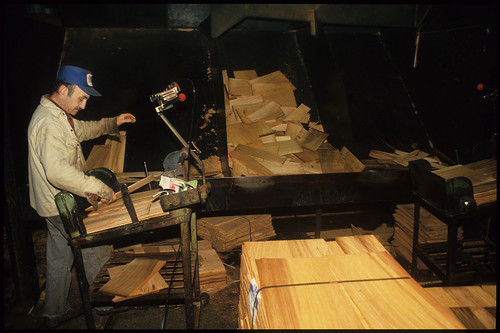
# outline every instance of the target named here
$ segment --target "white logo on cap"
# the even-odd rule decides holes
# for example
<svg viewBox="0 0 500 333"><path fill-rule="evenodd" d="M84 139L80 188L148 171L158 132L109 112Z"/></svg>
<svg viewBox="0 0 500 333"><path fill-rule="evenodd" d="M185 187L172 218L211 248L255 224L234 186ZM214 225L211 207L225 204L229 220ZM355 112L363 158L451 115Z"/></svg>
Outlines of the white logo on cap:
<svg viewBox="0 0 500 333"><path fill-rule="evenodd" d="M86 77L87 83L88 86L93 87L92 80L92 75L91 73L87 73Z"/></svg>

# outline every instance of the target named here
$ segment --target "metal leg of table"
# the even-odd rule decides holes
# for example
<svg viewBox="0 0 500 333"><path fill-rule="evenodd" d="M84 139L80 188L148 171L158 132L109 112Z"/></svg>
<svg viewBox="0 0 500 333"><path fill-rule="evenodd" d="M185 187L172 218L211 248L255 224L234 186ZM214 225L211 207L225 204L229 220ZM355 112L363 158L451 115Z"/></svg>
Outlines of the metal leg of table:
<svg viewBox="0 0 500 333"><path fill-rule="evenodd" d="M447 254L446 277L446 281L445 281L447 285L453 285L453 279L456 268L457 248L457 220L453 219L448 222L448 233Z"/></svg>
<svg viewBox="0 0 500 333"><path fill-rule="evenodd" d="M80 246L72 245L73 253L74 253L75 267L77 275L78 284L82 301L87 327L89 329L95 329L95 323L92 311L90 300L89 288L89 284L86 277L85 271L81 249Z"/></svg>
<svg viewBox="0 0 500 333"><path fill-rule="evenodd" d="M317 239L321 238L322 219L322 209L316 209L315 226L315 238Z"/></svg>
<svg viewBox="0 0 500 333"><path fill-rule="evenodd" d="M190 242L191 238L190 233L190 227L189 223L180 223L181 235L181 244L183 263L183 272L184 288L185 304L186 326L187 329L194 329L194 315L193 292L193 288L191 266L191 255Z"/></svg>
<svg viewBox="0 0 500 333"><path fill-rule="evenodd" d="M416 249L418 245L419 233L419 228L420 220L419 222L420 210L420 202L418 198L416 201L415 199L414 212L414 222L413 239L412 254L411 271L411 275L414 276L417 272L417 263L418 259L417 255L417 251Z"/></svg>
<svg viewBox="0 0 500 333"><path fill-rule="evenodd" d="M191 227L191 237L192 265L194 292L194 300L198 302L201 299L200 292L199 265L198 256L197 228L197 220L195 211L191 215L190 225Z"/></svg>

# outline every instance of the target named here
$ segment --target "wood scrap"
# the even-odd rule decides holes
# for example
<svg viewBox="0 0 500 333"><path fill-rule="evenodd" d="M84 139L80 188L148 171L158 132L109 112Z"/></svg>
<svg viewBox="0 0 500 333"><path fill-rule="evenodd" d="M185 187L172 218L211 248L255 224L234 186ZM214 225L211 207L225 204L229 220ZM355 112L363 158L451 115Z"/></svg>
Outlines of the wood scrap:
<svg viewBox="0 0 500 333"><path fill-rule="evenodd" d="M249 82L248 80L243 79L229 78L229 92L231 95L238 96L249 96L253 94L252 91L252 87Z"/></svg>
<svg viewBox="0 0 500 333"><path fill-rule="evenodd" d="M298 143L303 147L310 150L315 151L320 147L328 136L328 134L317 130L312 128L310 128L305 135L297 140Z"/></svg>
<svg viewBox="0 0 500 333"><path fill-rule="evenodd" d="M240 79L251 80L257 78L258 76L255 70L237 70L232 72L235 78Z"/></svg>
<svg viewBox="0 0 500 333"><path fill-rule="evenodd" d="M108 136L104 145L95 145L92 149L86 161L87 167L89 169L104 167L109 169L115 173L123 173L126 142L126 131L120 131L118 136Z"/></svg>
<svg viewBox="0 0 500 333"><path fill-rule="evenodd" d="M106 163L106 159L107 157L110 153L111 149L111 145L109 144L106 144L102 145L94 145L86 161L87 168L90 170L95 168L104 167Z"/></svg>
<svg viewBox="0 0 500 333"><path fill-rule="evenodd" d="M99 292L107 294L126 297L135 296L138 291L142 287L165 265L166 261L153 259L141 258L136 258L131 262L113 278L109 280L106 284L99 289Z"/></svg>
<svg viewBox="0 0 500 333"><path fill-rule="evenodd" d="M278 118L283 115L283 113L281 109L279 104L273 101L270 102L254 112L247 116L250 120L254 122L257 121L264 121L273 119Z"/></svg>
<svg viewBox="0 0 500 333"><path fill-rule="evenodd" d="M443 168L448 166L440 161L438 157L434 156L429 156L429 154L420 150L415 150L411 152L407 152L395 149L393 153L377 150L372 149L369 153L369 157L373 158L382 164L395 164L400 165L404 167L408 167L410 161L421 159L427 160L433 168L438 169Z"/></svg>
<svg viewBox="0 0 500 333"><path fill-rule="evenodd" d="M301 105L288 115L286 116L284 120L287 121L297 122L308 123L309 119L309 112L311 109L307 106L303 104L301 104Z"/></svg>
<svg viewBox="0 0 500 333"><path fill-rule="evenodd" d="M271 175L275 174L274 173L263 165L255 160L255 159L247 155L240 150L236 151L236 150L232 152L231 151L230 155L232 158L237 160L251 170L256 174L260 176Z"/></svg>
<svg viewBox="0 0 500 333"><path fill-rule="evenodd" d="M295 86L278 70L265 75L254 77L256 71L246 70L242 72L236 71L240 77L229 78L225 69L222 78L227 88L231 85L246 85L241 80L247 80L252 88L252 96L238 96L236 91L228 97L226 115L229 164L233 176L249 176L269 174L302 174L333 172L362 172L366 167L346 149L334 152L335 166L332 170L330 161L322 163L321 159L325 157L325 152L318 154L319 147L325 143L329 134L323 131L323 126L317 121L311 122L310 107L302 103L297 107L294 94ZM251 155L244 157L240 148L233 157L232 153L238 145L251 147L260 145L259 150L262 146L277 147L277 153L288 160L279 166L276 159L269 159L269 154L267 157ZM261 162L258 158L263 158L265 162ZM326 155L333 155L329 151ZM248 78L247 74L253 78Z"/></svg>
<svg viewBox="0 0 500 333"><path fill-rule="evenodd" d="M276 153L272 153L268 151L262 149L254 148L249 146L243 145L238 145L235 149L234 151L238 151L244 154L255 157L264 159L265 160L276 162L281 164L285 162L286 158L286 157L283 156Z"/></svg>
<svg viewBox="0 0 500 333"><path fill-rule="evenodd" d="M342 158L347 171L352 172L361 172L365 170L365 165L360 161L344 146L340 151L340 154Z"/></svg>

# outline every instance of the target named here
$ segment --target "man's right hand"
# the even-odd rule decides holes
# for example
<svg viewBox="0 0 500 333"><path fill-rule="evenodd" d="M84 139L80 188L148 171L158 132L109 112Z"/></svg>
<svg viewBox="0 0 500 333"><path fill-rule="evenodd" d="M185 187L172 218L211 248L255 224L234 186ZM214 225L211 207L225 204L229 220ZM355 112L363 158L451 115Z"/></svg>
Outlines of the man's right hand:
<svg viewBox="0 0 500 333"><path fill-rule="evenodd" d="M109 204L113 202L117 199L116 194L113 192L110 200L104 199L106 198L101 198L101 202L106 203L104 204Z"/></svg>

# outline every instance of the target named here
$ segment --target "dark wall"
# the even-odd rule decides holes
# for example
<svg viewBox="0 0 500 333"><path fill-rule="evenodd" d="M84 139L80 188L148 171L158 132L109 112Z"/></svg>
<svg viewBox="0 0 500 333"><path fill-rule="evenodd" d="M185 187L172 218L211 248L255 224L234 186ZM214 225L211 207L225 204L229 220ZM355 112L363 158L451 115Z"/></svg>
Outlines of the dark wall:
<svg viewBox="0 0 500 333"><path fill-rule="evenodd" d="M416 29L383 29L382 34L385 44L397 69L403 78L420 117L422 124L434 146L454 160L464 164L496 155L497 103L496 97L489 95L496 94L498 81L498 55L497 50L498 42L497 5L431 5ZM415 52L417 31L421 34L417 53ZM483 85L478 90L478 83Z"/></svg>
<svg viewBox="0 0 500 333"><path fill-rule="evenodd" d="M204 148L203 158L207 158L207 153L212 153L208 140L200 140L199 122L203 116L214 104L215 92L212 87L211 76L216 74L211 73L211 41L203 34L196 30L186 31L163 29L86 29L72 28L68 30L61 59L62 64L73 64L94 70L94 85L104 96L90 99L86 109L78 114L77 118L84 120L97 119L114 116L124 112L132 112L138 121L134 124L126 124L119 128L127 132L127 139L124 171L143 171L145 161L149 170L163 170L163 161L167 154L183 147L180 142L157 114L150 100L150 95L163 91L173 82L178 82L182 90L187 96L187 101L177 103L173 109L165 112L166 117L185 140L205 144L200 149ZM86 156L94 144L103 144L105 137L81 144Z"/></svg>
<svg viewBox="0 0 500 333"><path fill-rule="evenodd" d="M5 14L4 45L4 124L10 128L10 137L4 140L12 143L3 147L11 152L13 169L11 175L15 178L15 182L26 206L21 206L20 213L30 216L33 212L26 203L28 190L27 151L27 128L33 112L40 100L41 95L51 91L57 71L64 38L64 28L27 18L22 8L15 6L7 6Z"/></svg>

